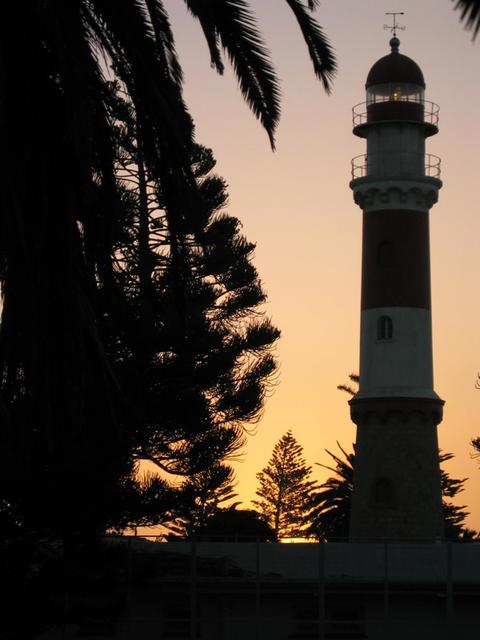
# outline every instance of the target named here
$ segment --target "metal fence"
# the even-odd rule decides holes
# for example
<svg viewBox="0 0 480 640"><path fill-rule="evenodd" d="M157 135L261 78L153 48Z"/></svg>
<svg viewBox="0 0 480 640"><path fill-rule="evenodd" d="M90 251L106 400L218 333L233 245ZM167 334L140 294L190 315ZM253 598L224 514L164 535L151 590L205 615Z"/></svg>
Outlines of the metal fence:
<svg viewBox="0 0 480 640"><path fill-rule="evenodd" d="M420 103L414 100L408 100L407 97L403 97L397 102L409 102L423 105L424 109L423 116L423 121L428 124L438 127L439 117L439 112L440 108L438 104L430 101L424 100ZM356 127L367 123L368 119L368 107L373 103L363 102L353 106L352 111L352 116L353 126ZM382 99L378 96L374 104L384 102L393 102L390 97L386 96Z"/></svg>
<svg viewBox="0 0 480 640"><path fill-rule="evenodd" d="M431 177L439 179L441 174L441 159L437 156L431 153L421 154L410 152L402 152L397 154L362 154L355 157L351 160L351 173L352 179L356 179L363 178L368 176L374 178L402 178ZM419 174L415 172L415 167L422 167L422 172Z"/></svg>

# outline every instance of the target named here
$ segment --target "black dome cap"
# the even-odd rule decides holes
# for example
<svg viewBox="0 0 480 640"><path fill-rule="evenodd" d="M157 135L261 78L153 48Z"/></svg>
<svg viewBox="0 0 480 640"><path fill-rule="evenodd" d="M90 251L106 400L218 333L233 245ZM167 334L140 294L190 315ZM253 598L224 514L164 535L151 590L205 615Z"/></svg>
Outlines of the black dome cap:
<svg viewBox="0 0 480 640"><path fill-rule="evenodd" d="M419 66L410 58L398 52L400 41L395 36L390 42L392 49L391 53L381 58L373 65L368 74L365 87L368 88L374 85L383 84L394 82L414 84L425 88L425 83L423 74Z"/></svg>

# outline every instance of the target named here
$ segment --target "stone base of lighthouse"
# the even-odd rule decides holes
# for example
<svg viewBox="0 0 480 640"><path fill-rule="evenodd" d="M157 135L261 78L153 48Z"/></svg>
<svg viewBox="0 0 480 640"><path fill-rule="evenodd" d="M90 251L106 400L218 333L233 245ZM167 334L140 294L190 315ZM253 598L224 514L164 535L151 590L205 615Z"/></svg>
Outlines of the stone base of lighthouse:
<svg viewBox="0 0 480 640"><path fill-rule="evenodd" d="M430 542L444 538L444 529L441 498L437 427L442 418L443 401L439 399L405 398L354 398L350 401L352 421L357 425L355 457L354 482L350 526L350 541L365 541Z"/></svg>

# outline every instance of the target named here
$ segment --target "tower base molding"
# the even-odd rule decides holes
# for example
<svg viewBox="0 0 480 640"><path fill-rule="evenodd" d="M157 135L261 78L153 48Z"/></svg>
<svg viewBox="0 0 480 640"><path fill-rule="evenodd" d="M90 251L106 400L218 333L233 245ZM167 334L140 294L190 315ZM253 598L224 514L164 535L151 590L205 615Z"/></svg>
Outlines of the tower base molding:
<svg viewBox="0 0 480 640"><path fill-rule="evenodd" d="M351 420L358 425L359 423L366 424L372 419L376 422L387 423L395 414L402 423L408 422L414 415L418 415L422 423L433 422L436 426L442 421L444 400L437 398L402 397L372 397L354 398L349 401Z"/></svg>

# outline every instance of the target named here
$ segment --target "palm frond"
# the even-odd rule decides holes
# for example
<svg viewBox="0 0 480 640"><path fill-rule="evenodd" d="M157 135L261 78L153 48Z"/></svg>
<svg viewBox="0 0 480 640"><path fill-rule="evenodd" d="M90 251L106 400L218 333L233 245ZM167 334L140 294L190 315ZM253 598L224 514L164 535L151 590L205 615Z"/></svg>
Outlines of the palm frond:
<svg viewBox="0 0 480 640"><path fill-rule="evenodd" d="M480 455L480 438L476 437L478 438L472 438L470 442L476 453L472 453L471 456L473 458L478 458Z"/></svg>
<svg viewBox="0 0 480 640"><path fill-rule="evenodd" d="M93 0L85 7L85 18L101 49L106 49L111 58L116 74L125 85L136 110L137 126L147 167L150 172L161 180L164 200L171 231L174 238L187 212L199 208L198 193L189 162L193 139L193 124L182 97L181 87L177 79L178 75L170 64L171 72L165 72L173 52L168 22L158 11L152 17L143 1L139 1L113 4L107 0ZM154 30L160 28L161 24L168 31L159 39ZM164 42L169 46L165 51Z"/></svg>
<svg viewBox="0 0 480 640"><path fill-rule="evenodd" d="M345 392L352 396L353 396L356 394L356 390L352 387L348 385L340 384L341 385L337 385L337 389Z"/></svg>
<svg viewBox="0 0 480 640"><path fill-rule="evenodd" d="M248 105L267 131L272 148L274 148L274 135L280 114L280 94L278 82L267 50L259 33L254 16L250 11L246 0L226 0L219 2L212 0L185 0L192 15L199 19L207 39L213 64L220 73L223 69L218 48L219 41L226 51L238 80L241 92Z"/></svg>
<svg viewBox="0 0 480 640"><path fill-rule="evenodd" d="M187 7L191 14L199 20L201 26L210 51L211 63L218 73L223 74L224 70L224 66L222 60L219 45L218 33L215 27L215 22L212 15L211 6L210 2L204 2L201 0L185 0Z"/></svg>
<svg viewBox="0 0 480 640"><path fill-rule="evenodd" d="M332 87L332 82L336 73L337 67L336 59L328 40L320 26L309 12L313 10L318 3L309 1L308 8L299 0L286 0L297 20L308 48L316 76L322 81L325 91L330 94Z"/></svg>
<svg viewBox="0 0 480 640"><path fill-rule="evenodd" d="M473 31L472 39L475 40L480 29L480 0L456 0L455 10L460 10L460 20L464 22L466 30Z"/></svg>
<svg viewBox="0 0 480 640"><path fill-rule="evenodd" d="M337 440L338 446L345 457L344 461L333 453L326 449L325 450L331 457L337 465L333 468L321 463L316 463L317 465L327 469L335 473L344 480L351 481L353 480L353 474L355 459L355 453L347 453Z"/></svg>
<svg viewBox="0 0 480 640"><path fill-rule="evenodd" d="M359 375L352 372L349 376L350 381L356 386L352 386L349 384L343 384L337 385L337 389L345 392L352 396L356 395L358 393L359 381Z"/></svg>
<svg viewBox="0 0 480 640"><path fill-rule="evenodd" d="M182 82L183 76L182 70L179 64L175 48L173 35L168 17L161 0L145 0L154 33L158 43L164 51L165 55L164 59L166 64L166 68L175 82L179 84Z"/></svg>

